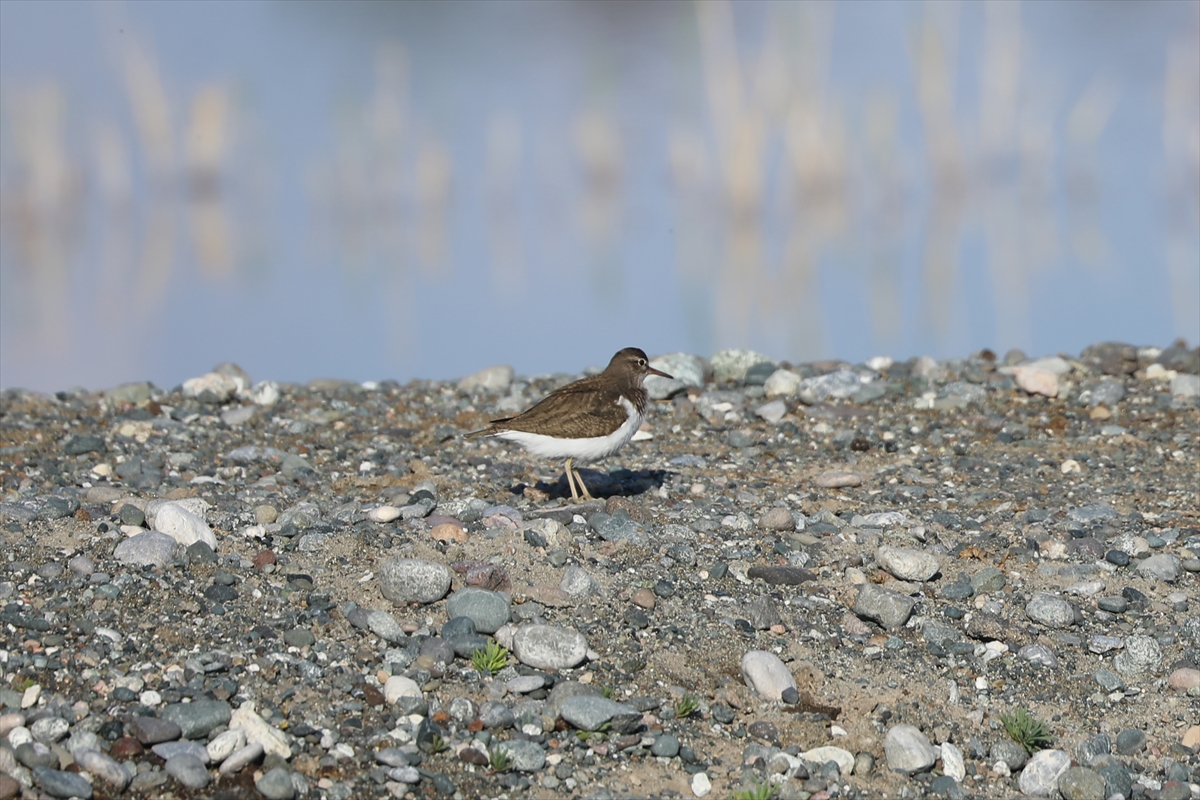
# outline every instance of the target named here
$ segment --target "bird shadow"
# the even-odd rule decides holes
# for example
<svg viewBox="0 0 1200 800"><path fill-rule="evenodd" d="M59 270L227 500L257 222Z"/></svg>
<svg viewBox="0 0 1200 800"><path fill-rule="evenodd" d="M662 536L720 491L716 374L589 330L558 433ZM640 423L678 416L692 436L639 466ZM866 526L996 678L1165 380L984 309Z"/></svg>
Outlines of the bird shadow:
<svg viewBox="0 0 1200 800"><path fill-rule="evenodd" d="M642 470L620 469L608 472L582 468L578 470L590 494L596 498L606 498L616 496L637 496L654 489L661 488L671 473L662 469ZM533 487L552 498L571 498L571 493L564 473L554 482L539 480Z"/></svg>

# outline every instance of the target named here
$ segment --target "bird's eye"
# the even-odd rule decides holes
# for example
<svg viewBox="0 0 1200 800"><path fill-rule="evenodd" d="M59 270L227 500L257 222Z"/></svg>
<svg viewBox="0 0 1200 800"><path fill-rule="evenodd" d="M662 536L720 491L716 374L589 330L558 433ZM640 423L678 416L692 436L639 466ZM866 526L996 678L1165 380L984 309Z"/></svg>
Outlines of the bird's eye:
<svg viewBox="0 0 1200 800"><path fill-rule="evenodd" d="M646 360L644 359L640 359L639 357L638 362L639 366L646 366L647 364Z"/></svg>

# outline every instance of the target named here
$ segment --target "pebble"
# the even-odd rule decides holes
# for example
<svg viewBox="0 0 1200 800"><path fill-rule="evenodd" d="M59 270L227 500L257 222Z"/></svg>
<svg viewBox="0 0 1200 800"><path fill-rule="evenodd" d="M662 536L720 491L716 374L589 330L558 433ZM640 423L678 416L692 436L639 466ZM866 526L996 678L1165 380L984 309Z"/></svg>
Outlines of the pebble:
<svg viewBox="0 0 1200 800"><path fill-rule="evenodd" d="M744 655L741 662L742 675L746 684L760 696L769 700L780 700L784 691L788 689L796 689L797 685L791 673L776 654L760 650L751 650Z"/></svg>
<svg viewBox="0 0 1200 800"><path fill-rule="evenodd" d="M1107 797L1105 779L1101 774L1089 768L1076 766L1068 768L1058 779L1057 788L1064 800L1103 800Z"/></svg>
<svg viewBox="0 0 1200 800"><path fill-rule="evenodd" d="M1137 572L1146 577L1170 583L1177 581L1181 575L1182 563L1178 557L1172 554L1160 553L1141 560L1136 567Z"/></svg>
<svg viewBox="0 0 1200 800"><path fill-rule="evenodd" d="M634 591L630 598L631 602L638 607L648 610L654 610L656 603L656 598L654 593L651 589L645 588Z"/></svg>
<svg viewBox="0 0 1200 800"><path fill-rule="evenodd" d="M210 762L219 764L226 760L233 752L245 746L246 741L244 731L236 729L223 731L207 743L206 748Z"/></svg>
<svg viewBox="0 0 1200 800"><path fill-rule="evenodd" d="M497 365L482 369L463 378L457 384L458 390L462 392L471 392L481 390L493 393L502 393L508 390L513 380L515 372L511 365Z"/></svg>
<svg viewBox="0 0 1200 800"><path fill-rule="evenodd" d="M910 775L926 771L934 765L941 752L932 746L927 737L915 726L908 724L898 724L889 729L884 739L884 749L889 769L903 772Z"/></svg>
<svg viewBox="0 0 1200 800"><path fill-rule="evenodd" d="M953 744L949 742L943 742L940 747L944 774L954 778L957 782L962 783L966 777L965 763L962 752Z"/></svg>
<svg viewBox="0 0 1200 800"><path fill-rule="evenodd" d="M726 349L718 351L712 355L710 362L713 372L713 379L716 384L731 383L740 383L745 380L748 372L756 366L761 364L774 366L774 362L767 356L750 350L740 349Z"/></svg>
<svg viewBox="0 0 1200 800"><path fill-rule="evenodd" d="M782 400L774 399L755 408L754 413L759 417L765 421L772 424L777 423L787 414L787 406Z"/></svg>
<svg viewBox="0 0 1200 800"><path fill-rule="evenodd" d="M1073 609L1069 603L1052 595L1044 593L1036 593L1025 606L1025 612L1029 619L1039 624L1053 628L1067 628L1074 624L1075 617Z"/></svg>
<svg viewBox="0 0 1200 800"><path fill-rule="evenodd" d="M90 800L93 794L92 785L81 774L63 771L39 765L32 768L32 773L35 783L47 793L56 798L82 798L82 800Z"/></svg>
<svg viewBox="0 0 1200 800"><path fill-rule="evenodd" d="M81 748L70 751L72 756L82 769L110 785L119 793L124 791L131 781L133 776L125 766L108 755L97 750L88 748Z"/></svg>
<svg viewBox="0 0 1200 800"><path fill-rule="evenodd" d="M424 697L420 687L413 679L400 675L392 675L386 681L383 688L385 699L388 704L395 705L402 697Z"/></svg>
<svg viewBox="0 0 1200 800"><path fill-rule="evenodd" d="M396 644L403 642L408 638L401 625L391 613L379 610L372 610L366 614L366 624L368 629L389 643Z"/></svg>
<svg viewBox="0 0 1200 800"><path fill-rule="evenodd" d="M1137 679L1154 675L1160 670L1163 659L1161 646L1154 638L1143 635L1132 635L1125 640L1125 649L1114 658L1113 662L1115 671L1126 679Z"/></svg>
<svg viewBox="0 0 1200 800"><path fill-rule="evenodd" d="M413 602L425 604L436 602L444 597L451 587L452 574L449 568L439 563L418 559L394 558L384 562L379 566L378 579L380 589L384 597L396 604L401 605Z"/></svg>
<svg viewBox="0 0 1200 800"><path fill-rule="evenodd" d="M818 487L823 488L850 488L862 485L863 480L861 476L855 473L843 471L827 471L817 476L813 483Z"/></svg>
<svg viewBox="0 0 1200 800"><path fill-rule="evenodd" d="M784 532L796 530L796 522L790 510L779 506L773 506L760 516L757 524L761 529L774 532Z"/></svg>
<svg viewBox="0 0 1200 800"><path fill-rule="evenodd" d="M916 605L916 601L910 597L874 584L867 583L861 586L852 610L860 616L878 623L888 630L897 630L907 622Z"/></svg>
<svg viewBox="0 0 1200 800"><path fill-rule="evenodd" d="M1144 751L1147 745L1147 737L1143 731L1136 729L1125 729L1118 733L1115 740L1115 749L1118 754L1123 755L1132 755Z"/></svg>
<svg viewBox="0 0 1200 800"><path fill-rule="evenodd" d="M189 703L169 704L160 711L160 718L178 724L182 738L190 739L206 737L213 729L231 723L231 707L227 702L219 700L196 700Z"/></svg>
<svg viewBox="0 0 1200 800"><path fill-rule="evenodd" d="M256 743L261 744L266 754L279 757L284 760L291 758L292 752L285 735L279 730L271 726L258 715L252 703L245 702L234 711L229 721L229 728L242 730L248 743Z"/></svg>
<svg viewBox="0 0 1200 800"><path fill-rule="evenodd" d="M855 771L856 765L855 755L842 748L828 745L814 748L800 753L799 757L805 762L816 764L824 764L833 760L838 766L840 775L844 777L851 775Z"/></svg>
<svg viewBox="0 0 1200 800"><path fill-rule="evenodd" d="M1055 749L1040 750L1028 759L1018 779L1018 786L1023 793L1035 797L1050 797L1057 791L1059 778L1070 768L1071 760L1067 752Z"/></svg>
<svg viewBox="0 0 1200 800"><path fill-rule="evenodd" d="M236 749L221 762L218 772L223 776L236 774L249 765L256 762L263 757L265 750L262 743L257 741L248 743Z"/></svg>
<svg viewBox="0 0 1200 800"><path fill-rule="evenodd" d="M1168 685L1171 689L1179 691L1185 691L1192 688L1200 687L1200 669L1193 668L1181 667L1173 671L1168 677Z"/></svg>
<svg viewBox="0 0 1200 800"><path fill-rule="evenodd" d="M206 747L197 742L191 741L173 741L154 745L150 750L165 761L180 755L188 755L198 759L204 764L208 764L211 760Z"/></svg>
<svg viewBox="0 0 1200 800"><path fill-rule="evenodd" d="M66 736L70 728L70 724L60 717L47 717L35 721L29 727L33 740L47 744L58 742Z"/></svg>
<svg viewBox="0 0 1200 800"><path fill-rule="evenodd" d="M767 379L763 385L767 397L772 398L793 396L797 393L802 377L796 372L786 369L776 369Z"/></svg>
<svg viewBox="0 0 1200 800"><path fill-rule="evenodd" d="M1012 370L1013 377L1019 388L1028 393L1050 397L1057 397L1059 392L1058 375L1055 371L1038 366L1034 364L1016 366Z"/></svg>
<svg viewBox="0 0 1200 800"><path fill-rule="evenodd" d="M559 587L577 602L587 598L600 596L602 592L600 585L587 571L576 565L570 565L564 571Z"/></svg>
<svg viewBox="0 0 1200 800"><path fill-rule="evenodd" d="M635 546L644 547L648 546L650 541L643 527L628 516L623 514L610 515L602 512L594 514L589 518L588 523L603 540L612 542L621 541L626 541Z"/></svg>
<svg viewBox="0 0 1200 800"><path fill-rule="evenodd" d="M165 764L165 770L173 778L185 787L193 789L201 789L206 787L210 781L210 776L203 762L194 755L185 753L168 759Z"/></svg>
<svg viewBox="0 0 1200 800"><path fill-rule="evenodd" d="M476 588L464 588L451 595L446 602L446 613L448 617L467 617L473 621L477 632L484 634L492 634L510 620L510 611L509 600L499 593Z"/></svg>
<svg viewBox="0 0 1200 800"><path fill-rule="evenodd" d="M546 752L536 742L523 740L511 740L500 745L500 749L508 755L510 760L510 768L519 772L537 772L543 769L546 763Z"/></svg>
<svg viewBox="0 0 1200 800"><path fill-rule="evenodd" d="M291 800L295 795L295 789L290 771L284 767L275 767L265 773L255 781L255 789L269 800Z"/></svg>
<svg viewBox="0 0 1200 800"><path fill-rule="evenodd" d="M921 550L883 546L876 550L876 560L882 568L901 580L925 582L934 577L940 569L940 558Z"/></svg>
<svg viewBox="0 0 1200 800"><path fill-rule="evenodd" d="M395 506L389 505L384 505L370 509L367 513L367 518L371 521L379 523L388 523L398 519L401 515L401 509Z"/></svg>
<svg viewBox="0 0 1200 800"><path fill-rule="evenodd" d="M634 708L597 695L575 695L564 700L559 706L559 713L563 719L577 729L588 731L595 731L608 724L611 730L620 733L627 733L641 723L642 713Z"/></svg>
<svg viewBox="0 0 1200 800"><path fill-rule="evenodd" d="M176 539L164 533L156 531L147 531L130 537L118 543L112 555L118 561L125 564L153 566L163 570L178 557L184 548Z"/></svg>
<svg viewBox="0 0 1200 800"><path fill-rule="evenodd" d="M843 399L852 397L862 388L863 384L858 374L850 370L843 369L822 375L804 379L798 385L797 394L802 402L809 406L828 399Z"/></svg>
<svg viewBox="0 0 1200 800"><path fill-rule="evenodd" d="M138 716L130 719L127 725L131 734L142 744L153 744L178 739L181 735L181 728L176 722L166 719Z"/></svg>
<svg viewBox="0 0 1200 800"><path fill-rule="evenodd" d="M579 665L587 656L588 647L586 638L575 629L548 625L528 625L518 629L513 640L513 653L521 663L540 669L562 670L572 668Z"/></svg>
<svg viewBox="0 0 1200 800"><path fill-rule="evenodd" d="M712 784L710 779L705 772L697 772L692 776L690 786L692 792L695 797L700 798L707 796L712 790Z"/></svg>

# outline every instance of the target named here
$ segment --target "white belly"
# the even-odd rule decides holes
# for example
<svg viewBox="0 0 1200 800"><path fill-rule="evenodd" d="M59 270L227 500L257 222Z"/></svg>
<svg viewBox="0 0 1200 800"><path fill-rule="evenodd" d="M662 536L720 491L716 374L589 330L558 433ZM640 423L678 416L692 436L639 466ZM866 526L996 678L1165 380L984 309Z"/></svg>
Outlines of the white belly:
<svg viewBox="0 0 1200 800"><path fill-rule="evenodd" d="M586 463L604 458L615 453L627 444L640 427L643 419L629 401L622 397L619 401L628 414L626 422L613 432L606 436L577 439L559 439L545 435L520 431L506 431L495 434L495 437L516 442L532 454L546 458L563 459L569 458L580 463Z"/></svg>

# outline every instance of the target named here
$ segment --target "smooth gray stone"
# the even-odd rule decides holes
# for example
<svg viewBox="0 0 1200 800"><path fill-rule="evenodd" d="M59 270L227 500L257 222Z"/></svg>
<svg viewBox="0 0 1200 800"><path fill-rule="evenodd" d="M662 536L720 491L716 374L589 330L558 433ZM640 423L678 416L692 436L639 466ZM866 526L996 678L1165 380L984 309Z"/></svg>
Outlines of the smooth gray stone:
<svg viewBox="0 0 1200 800"><path fill-rule="evenodd" d="M587 731L597 731L608 722L612 731L624 733L630 732L641 723L642 714L636 708L596 695L578 695L564 700L559 707L560 716L575 728Z"/></svg>
<svg viewBox="0 0 1200 800"><path fill-rule="evenodd" d="M1060 777L1058 781L1058 790L1064 800L1105 800L1105 789L1106 783L1104 777L1094 770L1084 767L1069 767Z"/></svg>
<svg viewBox="0 0 1200 800"><path fill-rule="evenodd" d="M523 772L535 772L540 770L545 766L546 754L540 745L532 741L520 740L513 740L502 743L499 748L509 755L511 769Z"/></svg>
<svg viewBox="0 0 1200 800"><path fill-rule="evenodd" d="M862 586L853 607L854 612L858 615L877 622L889 630L895 630L903 626L912 614L917 601L912 598L868 582Z"/></svg>
<svg viewBox="0 0 1200 800"><path fill-rule="evenodd" d="M583 662L587 653L587 640L583 635L574 629L548 625L531 625L520 628L514 636L513 650L518 660L527 665L540 669L567 669L572 668Z"/></svg>
<svg viewBox="0 0 1200 800"><path fill-rule="evenodd" d="M183 753L166 760L165 769L168 774L182 785L192 789L200 789L206 787L209 783L211 778L205 765L199 758L192 754Z"/></svg>
<svg viewBox="0 0 1200 800"><path fill-rule="evenodd" d="M623 514L610 515L604 512L600 512L592 515L587 522L599 536L607 541L627 541L631 544L644 547L649 545L649 539L644 529L635 521Z"/></svg>
<svg viewBox="0 0 1200 800"><path fill-rule="evenodd" d="M47 744L53 744L65 737L70 729L70 723L60 717L55 716L38 719L29 726L30 732L34 740Z"/></svg>
<svg viewBox="0 0 1200 800"><path fill-rule="evenodd" d="M1126 679L1135 679L1150 676L1158 672L1161 668L1163 660L1162 648L1154 638L1142 635L1135 635L1127 638L1125 649L1114 658L1113 662L1116 672Z"/></svg>
<svg viewBox="0 0 1200 800"><path fill-rule="evenodd" d="M277 767L267 772L255 782L255 788L269 800L292 800L295 794L295 787L292 780L290 771L284 767Z"/></svg>
<svg viewBox="0 0 1200 800"><path fill-rule="evenodd" d="M395 558L385 562L379 567L378 580L380 589L386 598L399 605L415 602L425 604L435 602L445 596L450 588L452 580L451 572L445 565L419 559L409 559Z"/></svg>
<svg viewBox="0 0 1200 800"><path fill-rule="evenodd" d="M491 634L508 622L511 614L509 601L499 593L478 588L470 587L457 591L448 598L446 604L446 613L449 618L468 617L474 621L477 633Z"/></svg>
<svg viewBox="0 0 1200 800"><path fill-rule="evenodd" d="M251 742L236 750L223 761L218 771L223 776L234 774L261 758L264 753L264 745L260 742Z"/></svg>
<svg viewBox="0 0 1200 800"><path fill-rule="evenodd" d="M990 759L992 763L1003 761L1013 773L1023 768L1028 759L1028 754L1024 748L1011 739L1006 737L995 742L992 746L990 752Z"/></svg>
<svg viewBox="0 0 1200 800"><path fill-rule="evenodd" d="M559 587L576 600L597 596L601 595L601 588L598 582L585 570L577 565L569 565L564 572Z"/></svg>
<svg viewBox="0 0 1200 800"><path fill-rule="evenodd" d="M516 722L513 712L503 703L496 701L487 701L480 706L479 717L485 729L500 729L514 727Z"/></svg>
<svg viewBox="0 0 1200 800"><path fill-rule="evenodd" d="M168 761L180 755L190 755L196 758L206 765L212 761L206 746L194 741L173 741L156 744L150 749L164 761Z"/></svg>
<svg viewBox="0 0 1200 800"><path fill-rule="evenodd" d="M182 731L180 725L171 720L155 717L133 717L127 724L131 734L141 743L145 745L151 745L180 738Z"/></svg>
<svg viewBox="0 0 1200 800"><path fill-rule="evenodd" d="M407 641L407 636L394 616L390 613L380 610L372 610L366 614L366 626L374 633L391 644L399 644Z"/></svg>
<svg viewBox="0 0 1200 800"><path fill-rule="evenodd" d="M79 766L94 776L101 779L115 788L117 792L122 792L127 788L133 777L129 770L122 764L106 754L92 748L80 748L72 752L72 756Z"/></svg>
<svg viewBox="0 0 1200 800"><path fill-rule="evenodd" d="M32 768L32 772L35 783L47 793L56 798L70 798L75 797L90 800L93 794L92 784L80 774L58 770L40 765Z"/></svg>
<svg viewBox="0 0 1200 800"><path fill-rule="evenodd" d="M162 569L174 561L183 551L182 545L170 535L156 531L146 531L118 542L112 556L121 563L137 565L149 565Z"/></svg>
<svg viewBox="0 0 1200 800"><path fill-rule="evenodd" d="M1174 554L1160 553L1141 560L1136 567L1136 571L1141 575L1170 583L1178 580L1182 570L1182 561Z"/></svg>
<svg viewBox="0 0 1200 800"><path fill-rule="evenodd" d="M188 703L169 704L160 711L161 718L174 722L180 727L182 738L191 739L206 737L213 729L229 723L232 713L230 705L223 700L198 700Z"/></svg>
<svg viewBox="0 0 1200 800"><path fill-rule="evenodd" d="M1136 729L1126 729L1119 732L1116 738L1115 745L1116 752L1121 755L1133 755L1146 749L1147 737L1143 731Z"/></svg>
<svg viewBox="0 0 1200 800"><path fill-rule="evenodd" d="M1074 624L1074 611L1069 603L1061 599L1045 593L1038 593L1033 596L1024 608L1028 618L1037 623L1052 628L1066 628Z"/></svg>
<svg viewBox="0 0 1200 800"><path fill-rule="evenodd" d="M679 753L681 747L681 743L678 737L673 734L667 733L657 737L651 747L651 754L658 757L673 758Z"/></svg>
<svg viewBox="0 0 1200 800"><path fill-rule="evenodd" d="M1051 797L1058 786L1058 779L1069 769L1071 760L1069 754L1061 750L1043 750L1034 754L1025 765L1018 779L1018 786L1024 794L1036 797Z"/></svg>
<svg viewBox="0 0 1200 800"><path fill-rule="evenodd" d="M59 758L48 746L40 742L23 742L14 749L14 755L21 764L30 769L41 766L48 767L57 767L59 763Z"/></svg>
<svg viewBox="0 0 1200 800"><path fill-rule="evenodd" d="M892 727L885 736L884 749L889 769L900 771L910 775L922 772L932 767L940 755L940 751L932 746L927 737L915 726L908 724L900 724Z"/></svg>

